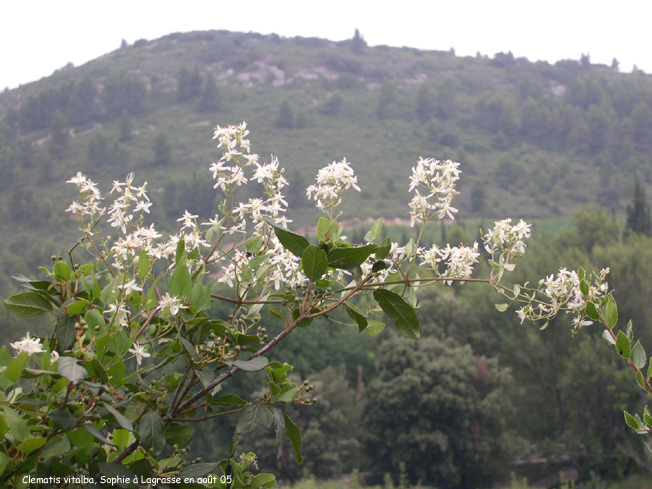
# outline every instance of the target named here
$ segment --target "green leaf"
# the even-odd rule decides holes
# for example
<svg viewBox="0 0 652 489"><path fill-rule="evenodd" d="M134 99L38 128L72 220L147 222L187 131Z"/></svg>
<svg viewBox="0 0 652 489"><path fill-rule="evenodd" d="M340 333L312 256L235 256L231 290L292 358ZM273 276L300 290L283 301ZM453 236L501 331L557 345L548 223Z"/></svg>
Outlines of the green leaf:
<svg viewBox="0 0 652 489"><path fill-rule="evenodd" d="M379 260L375 262L374 263L372 267L372 273L376 273L386 269L387 268L387 264L384 260Z"/></svg>
<svg viewBox="0 0 652 489"><path fill-rule="evenodd" d="M215 377L213 373L208 368L206 371L198 370L194 370L197 377L198 377L204 388L208 388L208 387Z"/></svg>
<svg viewBox="0 0 652 489"><path fill-rule="evenodd" d="M86 323L89 327L89 331L93 332L106 325L106 322L102 314L96 309L91 309L84 314L84 319Z"/></svg>
<svg viewBox="0 0 652 489"><path fill-rule="evenodd" d="M327 270L328 266L328 261L326 253L320 248L314 245L309 245L305 250L302 256L302 263L303 271L310 281L315 282L321 278Z"/></svg>
<svg viewBox="0 0 652 489"><path fill-rule="evenodd" d="M405 255L408 259L413 257L414 253L416 250L416 245L413 238L410 238L409 242L406 244L404 249L405 251Z"/></svg>
<svg viewBox="0 0 652 489"><path fill-rule="evenodd" d="M138 276L141 280L146 277L150 269L151 264L150 257L144 249L140 251L138 261Z"/></svg>
<svg viewBox="0 0 652 489"><path fill-rule="evenodd" d="M391 291L384 289L378 289L373 292L373 295L383 311L393 320L396 328L408 337L415 340L419 339L420 334L419 330L420 326L417 318L415 309L406 302L397 294Z"/></svg>
<svg viewBox="0 0 652 489"><path fill-rule="evenodd" d="M98 463L97 465L101 474L110 479L114 479L118 481L126 481L124 482L117 482L117 485L122 488L139 487L138 485L131 482L137 476L130 468L122 464L110 463Z"/></svg>
<svg viewBox="0 0 652 489"><path fill-rule="evenodd" d="M89 302L85 300L80 300L70 304L64 309L63 313L72 316L80 314L84 312L89 306Z"/></svg>
<svg viewBox="0 0 652 489"><path fill-rule="evenodd" d="M79 365L73 357L60 357L58 363L59 363L58 372L64 377L71 382L76 382L88 376L88 372L83 366Z"/></svg>
<svg viewBox="0 0 652 489"><path fill-rule="evenodd" d="M356 247L336 247L330 250L328 254L328 266L339 269L350 269L360 265L366 261L368 257L378 249L378 245L373 244Z"/></svg>
<svg viewBox="0 0 652 489"><path fill-rule="evenodd" d="M259 254L262 248L263 242L263 236L252 236L245 242L245 246L248 253L255 255Z"/></svg>
<svg viewBox="0 0 652 489"><path fill-rule="evenodd" d="M649 380L652 376L652 359L650 359L649 365L646 378L647 377Z"/></svg>
<svg viewBox="0 0 652 489"><path fill-rule="evenodd" d="M263 404L258 402L254 402L245 407L236 425L236 433L240 434L251 432L254 424L257 423L265 427L269 427L273 420L273 415L269 408Z"/></svg>
<svg viewBox="0 0 652 489"><path fill-rule="evenodd" d="M585 311L587 316L591 319L595 321L599 321L600 319L599 314L595 305L591 302L587 302Z"/></svg>
<svg viewBox="0 0 652 489"><path fill-rule="evenodd" d="M577 272L578 277L580 281L584 280L585 276L585 270L582 268L584 267L580 267Z"/></svg>
<svg viewBox="0 0 652 489"><path fill-rule="evenodd" d="M582 294L584 297L588 296L589 290L589 286L587 282L583 280L581 280L580 283L580 290Z"/></svg>
<svg viewBox="0 0 652 489"><path fill-rule="evenodd" d="M381 243L375 253L376 260L382 260L387 257L387 256L391 250L392 243L390 238L386 237Z"/></svg>
<svg viewBox="0 0 652 489"><path fill-rule="evenodd" d="M153 411L147 411L140 419L138 426L138 430L141 440L141 444L145 450L151 451L151 452L155 458L165 447L166 441L164 432L165 426L161 418L157 412Z"/></svg>
<svg viewBox="0 0 652 489"><path fill-rule="evenodd" d="M618 318L618 312L615 300L611 297L607 303L606 308L605 314L605 318L610 329L611 329L616 325Z"/></svg>
<svg viewBox="0 0 652 489"><path fill-rule="evenodd" d="M636 378L637 382L642 389L647 392L647 387L645 384L645 380L643 375L641 371L639 369L636 374Z"/></svg>
<svg viewBox="0 0 652 489"><path fill-rule="evenodd" d="M187 479L196 479L201 478L212 472L217 468L218 464L216 463L195 463L197 464L188 465L182 470L178 477L180 477L182 480Z"/></svg>
<svg viewBox="0 0 652 489"><path fill-rule="evenodd" d="M268 310L269 314L281 320L285 323L287 320L282 311L277 307L270 307Z"/></svg>
<svg viewBox="0 0 652 489"><path fill-rule="evenodd" d="M506 311L509 306L509 304L505 303L501 303L499 304L495 304L495 308L500 312L502 312Z"/></svg>
<svg viewBox="0 0 652 489"><path fill-rule="evenodd" d="M265 489L272 488L275 484L276 480L274 475L266 473L260 473L255 476L248 485L248 489L256 489L261 486L267 488Z"/></svg>
<svg viewBox="0 0 652 489"><path fill-rule="evenodd" d="M67 410L57 409L48 414L49 419L53 422L54 425L64 432L73 430L77 425L77 419Z"/></svg>
<svg viewBox="0 0 652 489"><path fill-rule="evenodd" d="M382 226L382 218L380 218L375 221L370 230L366 234L364 238L365 241L369 242L373 242L380 234Z"/></svg>
<svg viewBox="0 0 652 489"><path fill-rule="evenodd" d="M186 254L185 245L185 240L183 236L182 236L177 245L177 247L175 255L175 261L177 264L181 261L185 259Z"/></svg>
<svg viewBox="0 0 652 489"><path fill-rule="evenodd" d="M192 289L192 281L185 260L181 260L180 262L177 262L176 267L170 278L170 290L175 297L182 298L188 296Z"/></svg>
<svg viewBox="0 0 652 489"><path fill-rule="evenodd" d="M103 443L113 446L115 446L115 444L109 441L102 433L95 424L90 422L83 425L83 428L95 438Z"/></svg>
<svg viewBox="0 0 652 489"><path fill-rule="evenodd" d="M4 300L5 306L9 312L19 317L27 319L33 319L39 317L45 313L53 311L53 304L40 294L35 292L23 292L11 296Z"/></svg>
<svg viewBox="0 0 652 489"><path fill-rule="evenodd" d="M238 360L226 363L237 367L244 371L253 372L263 370L267 366L269 362L267 358L260 356L262 357L257 357L250 360Z"/></svg>
<svg viewBox="0 0 652 489"><path fill-rule="evenodd" d="M302 256L305 250L310 244L306 238L297 234L293 233L277 224L272 219L265 217L262 218L273 228L277 237L283 246L298 257Z"/></svg>
<svg viewBox="0 0 652 489"><path fill-rule="evenodd" d="M55 337L59 343L59 351L63 351L69 349L74 344L76 337L75 323L77 322L77 318L63 314L58 316L54 332Z"/></svg>
<svg viewBox="0 0 652 489"><path fill-rule="evenodd" d="M69 281L72 274L72 272L70 268L64 261L58 261L54 264L53 269L54 275L58 278L62 279L65 281Z"/></svg>
<svg viewBox="0 0 652 489"><path fill-rule="evenodd" d="M243 406L248 403L242 399L238 396L234 394L228 394L215 399L211 403L222 407Z"/></svg>
<svg viewBox="0 0 652 489"><path fill-rule="evenodd" d="M5 414L5 420L8 426L10 431L13 435L17 442L21 442L29 438L30 434L29 428L27 424L23 418L11 408L7 406L3 406L2 409Z"/></svg>
<svg viewBox="0 0 652 489"><path fill-rule="evenodd" d="M129 431L133 431L133 427L132 422L128 420L125 416L118 411L112 406L104 402L104 406L107 410L115 419L118 424L124 429Z"/></svg>
<svg viewBox="0 0 652 489"><path fill-rule="evenodd" d="M634 417L630 415L627 411L624 411L624 415L625 419L627 425L634 429L638 430L639 428L638 424L634 418Z"/></svg>
<svg viewBox="0 0 652 489"><path fill-rule="evenodd" d="M164 433L167 444L171 446L176 444L182 448L188 444L194 436L196 429L192 426L176 422L168 424L165 428Z"/></svg>
<svg viewBox="0 0 652 489"><path fill-rule="evenodd" d="M616 345L616 349L619 355L626 359L629 359L631 355L631 344L629 338L621 331L619 331L617 336Z"/></svg>
<svg viewBox="0 0 652 489"><path fill-rule="evenodd" d="M5 377L9 380L15 383L26 366L29 358L28 352L21 352L9 365L4 373Z"/></svg>
<svg viewBox="0 0 652 489"><path fill-rule="evenodd" d="M281 458L284 443L286 438L286 432L285 421L283 417L283 413L277 408L275 406L272 410L274 419L276 439L277 443L277 460Z"/></svg>
<svg viewBox="0 0 652 489"><path fill-rule="evenodd" d="M646 425L651 426L652 426L652 418L649 413L648 408L646 405L644 408L644 414L643 419Z"/></svg>
<svg viewBox="0 0 652 489"><path fill-rule="evenodd" d="M344 303L345 310L351 319L355 321L357 324L360 332L364 331L368 327L368 322L366 318L361 314L356 311L348 305L349 304Z"/></svg>
<svg viewBox="0 0 652 489"><path fill-rule="evenodd" d="M317 237L320 242L325 243L332 241L330 235L331 221L324 217L319 217L317 225Z"/></svg>
<svg viewBox="0 0 652 489"><path fill-rule="evenodd" d="M63 434L59 434L51 438L45 445L41 452L41 456L45 459L49 459L68 452L71 450L71 446L70 442L67 437Z"/></svg>
<svg viewBox="0 0 652 489"><path fill-rule="evenodd" d="M368 320L368 326L366 330L369 335L371 336L375 336L382 332L386 325L383 322L375 320Z"/></svg>
<svg viewBox="0 0 652 489"><path fill-rule="evenodd" d="M119 449L122 450L127 447L128 443L129 443L130 435L129 431L122 429L114 429L112 439Z"/></svg>
<svg viewBox="0 0 652 489"><path fill-rule="evenodd" d="M301 464L303 460L301 452L302 445L301 438L301 434L300 430L285 413L283 416L285 421L286 433L287 438L290 440L294 453L297 464Z"/></svg>
<svg viewBox="0 0 652 489"><path fill-rule="evenodd" d="M638 369L642 369L645 365L647 363L647 359L645 351L640 342L641 341L637 341L632 349L631 358L634 364Z"/></svg>
<svg viewBox="0 0 652 489"><path fill-rule="evenodd" d="M0 475L4 473L6 469L11 463L11 459L4 453L0 452Z"/></svg>
<svg viewBox="0 0 652 489"><path fill-rule="evenodd" d="M194 361L199 362L200 358L196 351L195 347L189 341L182 337L179 337L179 338L181 342L189 353Z"/></svg>
<svg viewBox="0 0 652 489"><path fill-rule="evenodd" d="M615 345L616 343L611 334L610 331L609 331L605 329L602 334L602 338L609 344L611 345Z"/></svg>
<svg viewBox="0 0 652 489"><path fill-rule="evenodd" d="M46 444L46 439L42 437L31 437L28 438L17 446L17 449L21 452L26 455L37 449L41 448L42 446Z"/></svg>

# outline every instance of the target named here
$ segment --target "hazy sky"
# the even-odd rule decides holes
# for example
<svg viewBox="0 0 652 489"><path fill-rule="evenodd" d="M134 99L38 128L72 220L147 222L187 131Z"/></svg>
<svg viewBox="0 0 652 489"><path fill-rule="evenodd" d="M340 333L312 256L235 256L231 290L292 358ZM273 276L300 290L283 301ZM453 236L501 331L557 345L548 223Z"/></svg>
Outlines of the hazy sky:
<svg viewBox="0 0 652 489"><path fill-rule="evenodd" d="M0 8L3 20L0 30L0 88L13 88L48 75L70 61L77 66L118 48L122 39L132 43L139 38L154 39L173 32L218 29L246 32L273 33L288 37L299 36L343 40L351 37L357 27L370 45L381 44L443 50L453 47L458 55L493 54L503 51L534 60L579 59L582 53L590 54L592 62L610 64L614 57L620 61L621 71L631 71L633 65L652 74L649 26L652 10L652 2L627 0L603 3L581 0L516 1L486 0L428 1L344 0L314 1L277 0L213 1L187 0L180 1L116 0L109 2L91 2L87 0L36 0L20 2L6 0Z"/></svg>

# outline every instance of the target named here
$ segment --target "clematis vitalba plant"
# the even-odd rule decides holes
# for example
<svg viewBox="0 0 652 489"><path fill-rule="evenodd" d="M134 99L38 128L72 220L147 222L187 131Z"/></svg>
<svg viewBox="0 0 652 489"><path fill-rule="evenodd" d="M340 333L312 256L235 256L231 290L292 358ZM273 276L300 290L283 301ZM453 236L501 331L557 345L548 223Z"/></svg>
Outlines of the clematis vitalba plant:
<svg viewBox="0 0 652 489"><path fill-rule="evenodd" d="M266 354L290 334L310 334L311 321L342 308L361 334L377 335L388 323L413 340L420 339L416 289L438 282L478 282L488 284L508 300L524 303L517 313L523 319L545 322L563 310L575 314L577 329L592 321L603 321L609 334L605 336L636 369L638 382L652 394L648 375L641 374L645 356L639 343L631 347L631 331L614 333L615 304L604 281L606 272L591 278L581 270L548 277L536 287L502 285L501 280L525 250L531 227L522 221L513 226L508 218L483 234L483 244L491 256L489 277L472 277L480 244L424 248L419 244L427 222L456 215L453 200L461 171L457 162L419 159L408 184L414 198L409 204L411 224L422 227L418 240L400 244L381 238L381 219L375 221L361 243L348 242L338 221L342 192L361 190L353 169L345 159L322 168L306 194L324 214L316 223L316 236L312 241L292 231L283 192L287 184L277 158L263 164L251 150L245 123L214 130L222 157L209 167L221 200L218 214L204 223L187 211L179 219L178 233L164 237L153 224L144 225L150 208L146 181L138 185L132 173L123 181L115 181L108 195L81 172L70 180L80 195L67 210L79 220L81 237L63 259L55 260L43 279L14 276L25 290L4 300L8 311L26 319L52 317L53 332L42 339L27 335L0 350L0 478L8 486L25 487L37 483L80 486L90 482L106 486L137 487L148 484L187 487L271 488L276 482L271 474L255 473L256 454L238 452L239 438L257 425L274 426L279 454L288 443L298 463L302 463L300 430L283 410L288 403L311 403L309 382L298 385L289 380L290 364L268 361ZM190 457L187 446L203 421L224 417L238 418L225 460L201 461ZM224 387L255 371L268 375L263 395L248 400L223 392ZM253 180L262 185L264 194L238 203L235 190ZM644 418L628 417L626 421L640 431L651 430L652 420L645 411ZM214 301L230 306L228 320L211 316ZM272 338L263 327L269 320L282 321L284 328ZM228 285L229 294L216 293ZM507 302L496 306L505 311Z"/></svg>

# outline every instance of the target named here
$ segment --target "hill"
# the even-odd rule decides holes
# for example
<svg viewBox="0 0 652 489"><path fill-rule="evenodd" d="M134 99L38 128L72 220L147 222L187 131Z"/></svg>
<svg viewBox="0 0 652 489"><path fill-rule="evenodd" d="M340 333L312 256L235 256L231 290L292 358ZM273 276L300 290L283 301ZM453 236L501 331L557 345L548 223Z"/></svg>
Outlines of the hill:
<svg viewBox="0 0 652 489"><path fill-rule="evenodd" d="M576 208L593 202L621 214L632 194L635 175L646 185L652 184L652 81L643 73L620 74L616 66L593 65L588 57L549 64L499 53L492 57L457 57L454 53L382 46L368 47L360 35L340 43L321 39L213 31L172 34L156 40L138 40L79 67L68 66L41 80L0 94L0 223L4 244L0 257L4 272L0 287L4 295L8 277L15 271L33 270L59 248L50 242L71 243L77 225L64 210L75 196L73 187L62 183L81 170L107 190L111 181L134 170L137 183L147 179L153 198L152 217L158 228L171 230L185 208L205 219L218 212L208 169L217 152L211 139L213 127L248 121L254 151L267 160L270 154L278 156L291 184L287 194L296 228L312 225L318 213L304 196L319 167L344 157L352 163L363 191L349 193L345 218L352 222L366 218L407 219L408 175L419 156L459 160L463 171L457 204L461 220L501 217L536 219L569 216ZM248 185L241 198L258 193L257 185Z"/></svg>

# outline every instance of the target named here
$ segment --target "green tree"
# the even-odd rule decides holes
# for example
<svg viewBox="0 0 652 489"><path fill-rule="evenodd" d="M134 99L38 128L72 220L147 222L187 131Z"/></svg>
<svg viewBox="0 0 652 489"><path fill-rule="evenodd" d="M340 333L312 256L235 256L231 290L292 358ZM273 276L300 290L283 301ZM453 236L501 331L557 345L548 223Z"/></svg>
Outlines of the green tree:
<svg viewBox="0 0 652 489"><path fill-rule="evenodd" d="M646 200L645 189L636 178L635 183L634 194L632 203L627 205L627 218L624 233L626 237L634 233L642 234L649 237L652 231L650 207Z"/></svg>
<svg viewBox="0 0 652 489"><path fill-rule="evenodd" d="M144 102L147 96L147 87L143 81L136 75L123 72L116 74L111 74L106 78L103 91L101 97L105 112L108 118L115 118L121 116L124 110L135 116L144 110Z"/></svg>
<svg viewBox="0 0 652 489"><path fill-rule="evenodd" d="M220 97L218 87L214 76L209 72L207 75L201 92L201 96L198 105L198 110L204 112L215 112L219 107L219 103Z"/></svg>
<svg viewBox="0 0 652 489"><path fill-rule="evenodd" d="M188 70L184 65L178 73L177 78L178 85L177 86L177 102L184 102L191 98L193 94L192 91L192 76Z"/></svg>
<svg viewBox="0 0 652 489"><path fill-rule="evenodd" d="M154 148L154 154L155 154L153 162L155 166L166 166L170 164L172 160L172 149L168 141L168 139L165 133L160 132L155 139L153 150Z"/></svg>
<svg viewBox="0 0 652 489"><path fill-rule="evenodd" d="M366 49L367 45L366 41L364 39L361 35L358 29L356 27L355 31L354 36L351 43L351 50L355 53L362 53Z"/></svg>
<svg viewBox="0 0 652 489"><path fill-rule="evenodd" d="M68 108L69 118L73 124L82 124L90 121L97 113L97 105L96 103L98 92L95 82L88 75L78 81L75 85L71 95Z"/></svg>
<svg viewBox="0 0 652 489"><path fill-rule="evenodd" d="M51 140L48 149L49 153L55 158L60 159L64 156L68 146L69 137L68 128L68 120L64 114L60 111L57 111L54 115L50 126L51 136Z"/></svg>
<svg viewBox="0 0 652 489"><path fill-rule="evenodd" d="M123 112L119 122L119 141L124 142L132 139L133 135L132 134L134 126L134 118L127 110L123 110Z"/></svg>
<svg viewBox="0 0 652 489"><path fill-rule="evenodd" d="M505 415L512 409L503 393L511 381L506 370L499 368L495 360L475 356L470 346L459 346L452 340L441 340L435 336L426 336L424 331L424 337L416 344L394 336L380 344L376 357L377 378L373 380L365 391L366 404L363 415L364 437L364 452L377 472L399 474L401 461L406 464L410 482L431 485L441 488L473 488L489 486L506 462L506 454L502 449L499 441L505 429Z"/></svg>
<svg viewBox="0 0 652 489"><path fill-rule="evenodd" d="M397 101L397 89L393 82L385 80L380 87L380 88L376 105L376 114L378 118L382 120L395 115L396 111L395 105Z"/></svg>
<svg viewBox="0 0 652 489"><path fill-rule="evenodd" d="M433 110L429 88L425 83L422 83L417 90L415 104L415 113L418 121L423 124L427 123L432 117Z"/></svg>
<svg viewBox="0 0 652 489"><path fill-rule="evenodd" d="M343 102L343 98L339 91L335 91L331 96L324 104L321 110L322 113L328 115L334 115L338 114L342 106Z"/></svg>
<svg viewBox="0 0 652 489"><path fill-rule="evenodd" d="M279 112L276 122L276 126L280 128L294 128L294 117L292 108L290 103L288 99L284 98L280 101Z"/></svg>
<svg viewBox="0 0 652 489"><path fill-rule="evenodd" d="M201 93L202 87L204 83L203 79L199 70L199 66L195 66L193 73L190 77L189 84L189 91L191 97L199 96Z"/></svg>

